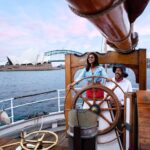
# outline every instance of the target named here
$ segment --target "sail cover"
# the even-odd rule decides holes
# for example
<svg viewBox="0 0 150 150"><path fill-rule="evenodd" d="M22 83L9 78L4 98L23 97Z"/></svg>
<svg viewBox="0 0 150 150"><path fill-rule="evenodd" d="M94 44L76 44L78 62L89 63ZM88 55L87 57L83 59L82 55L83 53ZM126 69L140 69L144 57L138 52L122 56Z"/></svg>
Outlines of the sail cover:
<svg viewBox="0 0 150 150"><path fill-rule="evenodd" d="M125 4L129 19L130 23L132 23L136 20L138 16L140 16L146 7L149 1L150 0L126 0Z"/></svg>

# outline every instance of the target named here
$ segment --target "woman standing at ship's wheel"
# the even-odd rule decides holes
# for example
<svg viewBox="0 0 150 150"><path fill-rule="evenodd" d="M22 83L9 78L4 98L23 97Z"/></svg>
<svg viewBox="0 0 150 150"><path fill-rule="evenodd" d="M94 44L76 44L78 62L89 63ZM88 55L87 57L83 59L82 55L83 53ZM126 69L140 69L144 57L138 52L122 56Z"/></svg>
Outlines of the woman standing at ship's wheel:
<svg viewBox="0 0 150 150"><path fill-rule="evenodd" d="M73 83L68 86L71 87L80 80L84 78L85 78L87 78L87 84L88 85L90 85L94 83L95 85L104 84L104 79L100 78L88 78L87 77L97 76L106 77L107 77L107 75L105 69L101 66L99 65L98 61L98 57L96 53L92 52L88 54L87 60L87 64L85 68L83 68L83 69L77 78ZM104 92L102 90L98 89L96 90L87 90L86 93L86 97L90 99L91 97L92 99L94 95L95 98L103 98L104 96Z"/></svg>

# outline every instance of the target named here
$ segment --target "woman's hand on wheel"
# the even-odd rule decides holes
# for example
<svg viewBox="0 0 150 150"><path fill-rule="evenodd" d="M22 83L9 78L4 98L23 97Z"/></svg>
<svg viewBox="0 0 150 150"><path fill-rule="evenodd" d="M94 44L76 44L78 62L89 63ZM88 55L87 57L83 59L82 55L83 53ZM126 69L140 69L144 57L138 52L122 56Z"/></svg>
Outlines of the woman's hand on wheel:
<svg viewBox="0 0 150 150"><path fill-rule="evenodd" d="M69 84L67 87L67 89L71 89L72 88L72 84Z"/></svg>
<svg viewBox="0 0 150 150"><path fill-rule="evenodd" d="M67 87L67 89L71 89L75 84L77 82L72 82L74 83L70 83Z"/></svg>
<svg viewBox="0 0 150 150"><path fill-rule="evenodd" d="M107 82L109 82L113 80L111 78L107 78L106 81Z"/></svg>

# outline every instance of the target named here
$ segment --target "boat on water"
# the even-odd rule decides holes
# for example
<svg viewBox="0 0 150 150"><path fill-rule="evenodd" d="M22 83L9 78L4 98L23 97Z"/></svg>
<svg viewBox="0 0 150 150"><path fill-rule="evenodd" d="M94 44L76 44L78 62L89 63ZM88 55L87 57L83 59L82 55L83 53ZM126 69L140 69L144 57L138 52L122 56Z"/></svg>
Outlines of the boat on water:
<svg viewBox="0 0 150 150"><path fill-rule="evenodd" d="M118 105L118 99L114 93L114 89L109 89L104 85L95 86L94 84L81 87L77 87L84 79L77 82L71 89L67 90L64 105L64 114L49 114L40 118L41 126L37 131L34 127L37 125L36 118L32 118L22 122L22 121L1 127L1 131L5 131L0 138L0 148L13 150L18 149L23 149L27 150L32 149L36 150L41 149L45 150L49 149L62 150L99 150L101 149L108 150L112 149L117 150L126 150L131 149L149 150L150 142L150 128L149 124L150 116L150 93L146 87L146 49L135 49L138 41L138 34L134 32L132 26L136 19L143 11L149 1L147 0L139 1L141 0L109 0L105 1L101 0L86 0L88 1L80 0L67 0L72 11L78 15L86 18L94 24L106 38L109 45L114 48L115 52L97 53L99 62L101 64L124 64L133 70L135 74L136 81L139 85L139 89L131 93L124 93L124 108L120 108ZM87 55L87 52L84 55L80 56L69 54L65 56L66 86L67 87L69 83L73 82L75 73L80 69L84 67ZM90 89L102 89L107 95L102 99L97 99L93 98L91 104L83 95L83 93ZM98 116L93 113L89 109L85 109L80 106L78 100L81 100L89 105L89 107L94 107L97 102L100 112ZM123 131L122 133L116 128L120 118L121 109L123 109L124 117L124 121L122 125ZM115 108L111 108L107 98L109 94L116 103ZM23 129L20 136L16 136L20 132L19 127ZM116 111L115 116L113 116L112 110ZM123 136L123 141L120 140L121 133ZM115 83L116 84L115 88L121 88ZM97 124L97 120L99 120L99 125ZM61 124L64 120L65 124ZM26 123L26 125L22 124Z"/></svg>

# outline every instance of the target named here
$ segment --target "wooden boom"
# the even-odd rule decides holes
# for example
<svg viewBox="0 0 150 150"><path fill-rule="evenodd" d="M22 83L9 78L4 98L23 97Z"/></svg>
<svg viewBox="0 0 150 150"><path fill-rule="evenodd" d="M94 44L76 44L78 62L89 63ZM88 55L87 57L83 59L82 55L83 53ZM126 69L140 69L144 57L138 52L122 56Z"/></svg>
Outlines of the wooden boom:
<svg viewBox="0 0 150 150"><path fill-rule="evenodd" d="M132 51L135 47L136 46L138 41L138 37L137 33L133 33L132 28L132 24L135 20L142 12L146 6L148 2L148 0L143 0L142 2L139 0L128 0L67 0L72 11L79 16L86 18L95 25L106 39L108 44L112 47L116 49L118 51L124 53L128 53ZM134 9L130 6L132 3L135 5ZM134 3L135 2L139 4L140 5L134 4ZM140 10L137 11L136 8Z"/></svg>

